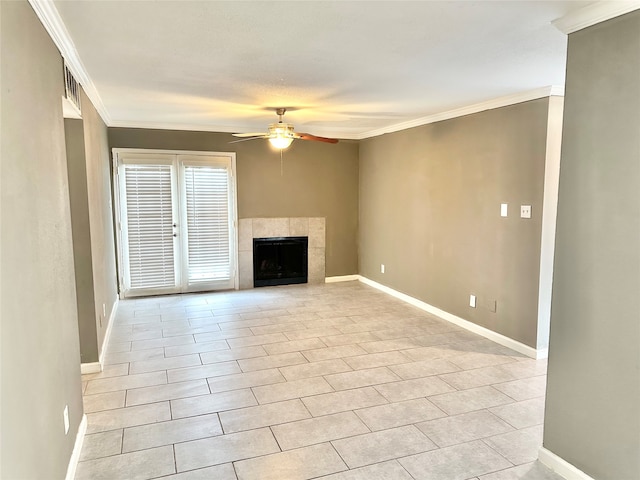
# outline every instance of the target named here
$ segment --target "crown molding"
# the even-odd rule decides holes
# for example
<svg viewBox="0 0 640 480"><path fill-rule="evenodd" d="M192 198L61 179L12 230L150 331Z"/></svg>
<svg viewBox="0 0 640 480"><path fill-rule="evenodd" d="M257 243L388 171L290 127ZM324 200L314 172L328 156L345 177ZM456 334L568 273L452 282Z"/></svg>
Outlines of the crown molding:
<svg viewBox="0 0 640 480"><path fill-rule="evenodd" d="M497 98L475 104L388 126L378 129L361 133L352 133L324 131L318 133L323 135L346 140L360 140L424 125L484 111L503 107L550 96L564 96L564 86L558 85L553 85ZM109 123L109 127L191 131L199 131L219 133L235 133L243 129L239 127L217 126L197 124L170 123L166 122L122 121L115 120Z"/></svg>
<svg viewBox="0 0 640 480"><path fill-rule="evenodd" d="M560 96L564 97L565 92L565 88L564 85L552 85L550 89L550 96Z"/></svg>
<svg viewBox="0 0 640 480"><path fill-rule="evenodd" d="M364 139L382 135L441 121L484 111L516 104L528 101L551 96L564 96L564 86L548 86L528 91L500 97L486 101L420 118L370 131L359 135L357 139Z"/></svg>
<svg viewBox="0 0 640 480"><path fill-rule="evenodd" d="M608 0L594 3L573 11L562 17L551 22L557 29L566 34L570 34L593 25L630 12L635 10L640 9L640 0Z"/></svg>
<svg viewBox="0 0 640 480"><path fill-rule="evenodd" d="M107 110L95 86L81 60L69 33L52 0L29 0L30 4L64 59L69 69L76 78L98 112L105 124L109 125L111 120Z"/></svg>
<svg viewBox="0 0 640 480"><path fill-rule="evenodd" d="M108 127L121 128L133 128L159 130L196 131L218 133L236 133L247 129L240 127L217 126L204 124L179 123L165 122L157 122L126 120L112 120Z"/></svg>
<svg viewBox="0 0 640 480"><path fill-rule="evenodd" d="M168 122L152 122L140 121L114 120L107 126L117 128L135 128L161 130L194 131L218 133L237 133L242 131L246 131L246 127L240 127L218 126L203 124L172 123ZM322 131L314 130L314 134L347 140L360 140L360 135L356 133L348 133L336 131Z"/></svg>

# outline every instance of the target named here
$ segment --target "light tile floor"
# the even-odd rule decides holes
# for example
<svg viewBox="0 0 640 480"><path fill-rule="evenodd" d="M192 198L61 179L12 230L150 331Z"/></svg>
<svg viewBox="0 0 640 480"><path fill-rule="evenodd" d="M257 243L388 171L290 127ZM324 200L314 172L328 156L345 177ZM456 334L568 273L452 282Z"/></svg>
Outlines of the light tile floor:
<svg viewBox="0 0 640 480"><path fill-rule="evenodd" d="M560 479L535 460L542 440L546 362L532 360L357 282L263 288L254 290L146 298L120 302L102 373L83 376L84 403L89 425L75 479L230 479L251 480L319 478L337 480L404 479L455 480Z"/></svg>

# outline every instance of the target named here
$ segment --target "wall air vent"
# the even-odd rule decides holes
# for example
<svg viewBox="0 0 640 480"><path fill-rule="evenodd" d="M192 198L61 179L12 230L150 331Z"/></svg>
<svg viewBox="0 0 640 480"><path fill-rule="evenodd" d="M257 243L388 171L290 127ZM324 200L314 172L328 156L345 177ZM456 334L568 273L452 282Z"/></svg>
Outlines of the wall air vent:
<svg viewBox="0 0 640 480"><path fill-rule="evenodd" d="M65 61L64 66L64 73L65 95L63 103L63 112L65 118L81 118L81 86L71 72Z"/></svg>

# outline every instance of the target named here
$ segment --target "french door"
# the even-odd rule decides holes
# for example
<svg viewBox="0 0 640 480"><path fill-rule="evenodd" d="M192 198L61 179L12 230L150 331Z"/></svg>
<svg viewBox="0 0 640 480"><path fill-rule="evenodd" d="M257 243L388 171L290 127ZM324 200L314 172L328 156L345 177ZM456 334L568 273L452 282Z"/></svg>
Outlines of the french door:
<svg viewBox="0 0 640 480"><path fill-rule="evenodd" d="M121 296L126 297L237 288L235 155L231 153L217 153L143 150L137 149L113 149L117 208L116 212L120 285Z"/></svg>

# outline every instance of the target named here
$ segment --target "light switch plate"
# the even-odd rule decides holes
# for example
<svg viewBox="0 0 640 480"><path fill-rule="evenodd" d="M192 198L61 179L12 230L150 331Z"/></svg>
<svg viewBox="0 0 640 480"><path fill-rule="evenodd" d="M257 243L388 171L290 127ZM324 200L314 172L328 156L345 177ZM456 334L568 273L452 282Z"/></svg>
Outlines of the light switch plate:
<svg viewBox="0 0 640 480"><path fill-rule="evenodd" d="M501 204L500 213L501 217L507 217L508 215L508 204L504 203Z"/></svg>
<svg viewBox="0 0 640 480"><path fill-rule="evenodd" d="M476 308L476 296L474 295L470 295L469 300L469 306L473 308Z"/></svg>
<svg viewBox="0 0 640 480"><path fill-rule="evenodd" d="M69 431L70 426L69 423L69 414L68 405L65 405L65 407L63 411L63 418L65 433L65 435L67 435Z"/></svg>

